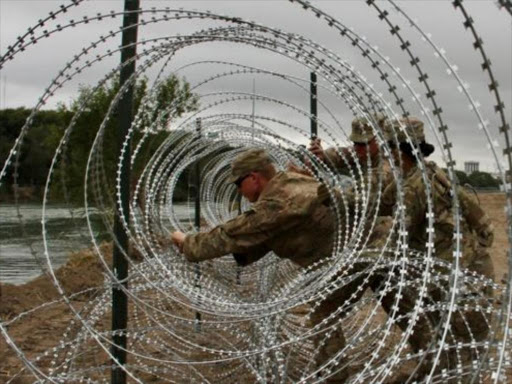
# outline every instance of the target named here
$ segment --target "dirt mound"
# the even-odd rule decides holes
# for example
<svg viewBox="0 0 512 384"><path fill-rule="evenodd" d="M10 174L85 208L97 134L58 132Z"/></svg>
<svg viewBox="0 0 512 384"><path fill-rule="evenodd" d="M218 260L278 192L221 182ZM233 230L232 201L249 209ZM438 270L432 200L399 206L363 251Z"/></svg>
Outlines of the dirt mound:
<svg viewBox="0 0 512 384"><path fill-rule="evenodd" d="M55 272L55 276L66 295L69 296L83 291L87 291L82 294L77 296L74 300L83 300L93 293L91 289L99 286L103 283L105 271L105 267L96 253L91 249L86 249L72 254L66 264L61 267ZM22 285L0 284L0 318L6 320L35 307L45 303L57 300L61 297L55 286L52 278L46 275L42 275L27 283ZM112 243L105 243L100 246L101 253L110 267L112 264Z"/></svg>
<svg viewBox="0 0 512 384"><path fill-rule="evenodd" d="M505 210L506 196L502 193L487 193L478 195L480 203L491 219L494 226L494 242L491 249L491 253L494 265L496 282L506 283L508 267L508 256L507 254L510 247L508 236L508 225Z"/></svg>

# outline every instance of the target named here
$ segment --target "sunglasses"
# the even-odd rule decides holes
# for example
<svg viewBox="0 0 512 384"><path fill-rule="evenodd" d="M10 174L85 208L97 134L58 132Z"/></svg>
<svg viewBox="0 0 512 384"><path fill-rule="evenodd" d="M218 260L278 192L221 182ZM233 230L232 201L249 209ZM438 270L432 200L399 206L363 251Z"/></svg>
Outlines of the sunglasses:
<svg viewBox="0 0 512 384"><path fill-rule="evenodd" d="M249 174L242 176L237 179L234 183L235 184L237 188L241 188L240 187L242 183L250 174Z"/></svg>

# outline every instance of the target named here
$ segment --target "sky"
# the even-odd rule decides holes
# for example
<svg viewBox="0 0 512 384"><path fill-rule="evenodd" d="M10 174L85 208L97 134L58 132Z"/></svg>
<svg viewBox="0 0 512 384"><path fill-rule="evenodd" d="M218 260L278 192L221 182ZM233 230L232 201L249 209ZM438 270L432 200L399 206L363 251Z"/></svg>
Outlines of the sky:
<svg viewBox="0 0 512 384"><path fill-rule="evenodd" d="M482 60L473 46L474 39L464 27L462 13L447 0L409 1L376 1L377 6L388 11L389 20L400 27L400 34L409 40L412 53L418 58L441 107L443 120L449 127L448 136L458 168L462 168L464 161L475 160L480 162L482 170L494 172L502 161L503 139L498 130L501 122L494 110L495 100L489 91L489 78L481 69ZM151 80L160 69L165 73L177 72L194 86L206 80L210 80L195 90L202 96L201 106L229 97L217 92L234 92L251 93L254 85L256 94L278 101L259 100L254 103L255 114L280 134L298 143L307 144L307 139L292 129L267 119L280 120L306 131L309 126L308 118L282 102L307 112L309 108L308 84L303 81L309 78L309 68L281 54L247 44L215 41L192 45L179 50L173 57L166 57L145 73ZM371 85L377 95L390 104L393 112L400 113L386 85L361 51L322 18L298 4L280 0L176 1L141 0L141 8L198 10L237 17L310 39L338 57L327 62L349 66L358 78ZM108 17L53 33L15 55L0 71L0 108L34 107L45 90L69 61L101 36L118 29L122 21L120 17ZM415 96L428 108L433 109L424 95L426 91L396 37L375 9L362 0L326 0L311 3L350 29L386 60L385 66L411 114L421 116L423 111ZM506 112L507 120L511 121L512 85L512 16L491 0L465 0L464 4L472 18L492 64ZM5 54L9 45L52 11L71 2L47 0L0 0L0 55ZM329 78L319 80L319 99L327 109L319 107L319 118L331 127L319 132L326 143L330 142L329 133L342 142L349 131L353 115L346 101L334 94ZM95 85L120 62L117 51L111 57L93 65L75 76L47 100L46 108L53 108L60 103L70 104L82 84ZM139 28L139 41L187 35L212 27L226 27L227 23L196 19L184 19L145 24ZM38 32L49 31L74 21L123 10L123 1L87 0L39 28ZM233 66L209 63L204 61L225 61L297 77L304 89L281 78L260 73L239 74L211 80L211 76L233 70ZM221 113L252 113L252 100L238 100L212 106L202 113L209 115ZM479 106L476 113L470 106L470 100L460 90L460 85L433 47L442 50L470 93L471 99ZM89 55L90 60L107 49L116 50L121 39L117 35ZM435 136L436 124L427 128L427 136L439 149L432 159L442 162L441 150ZM480 118L488 122L490 139L479 127ZM490 145L498 145L496 161ZM394 5L398 6L408 17L396 11ZM152 15L144 15L143 20L151 21ZM335 127L337 119L341 127Z"/></svg>

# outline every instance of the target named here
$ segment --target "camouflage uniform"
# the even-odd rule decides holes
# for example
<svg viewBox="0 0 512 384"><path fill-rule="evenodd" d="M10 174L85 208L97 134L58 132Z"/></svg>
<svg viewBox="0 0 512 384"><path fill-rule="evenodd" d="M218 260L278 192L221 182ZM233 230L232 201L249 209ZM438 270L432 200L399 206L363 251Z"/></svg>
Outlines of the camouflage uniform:
<svg viewBox="0 0 512 384"><path fill-rule="evenodd" d="M451 193L451 185L445 173L434 162L427 162L426 170L432 194L432 207L435 218L433 226L435 235L434 242L435 256L448 262L452 262L455 225ZM406 224L408 232L408 243L410 248L426 252L428 220L426 216L427 212L427 193L421 170L415 166L406 178L403 186ZM494 278L493 266L487 249L492 243L492 229L489 218L484 214L479 218L481 225L479 231L469 226L466 218L471 212L466 212L462 209L461 215L460 230L462 234L461 246L463 255L461 259L461 267L471 270L490 278ZM384 192L383 203L385 207L393 207L396 201L396 184L392 183ZM456 192L463 209L467 201L474 199L467 191L459 187Z"/></svg>
<svg viewBox="0 0 512 384"><path fill-rule="evenodd" d="M373 177L370 181L370 185L376 184L379 174L383 179L385 185L390 179L390 170L388 162L383 159L381 152L369 159L371 169L368 168L367 162L362 162L355 158L354 152L349 152L346 147L337 149L332 147L325 150L324 155L326 164L340 174L349 175L349 169L355 170L355 164L358 160L362 172L360 175L363 180L367 181L370 169ZM352 120L352 130L349 139L353 142L367 144L376 136L374 131L368 119L360 117ZM374 117L382 131L385 141L390 133L390 128L385 116L377 114ZM344 157L339 153L345 153ZM356 177L358 176L356 171Z"/></svg>
<svg viewBox="0 0 512 384"><path fill-rule="evenodd" d="M489 278L494 279L493 266L488 252L493 240L493 228L489 218L480 208L474 197L461 187L456 187L461 213L460 231L462 235L461 247L463 252L461 260L461 267L469 269ZM432 162L425 162L425 169L432 196L432 206L434 217L434 248L436 257L451 262L453 258L453 249L455 225L453 213L452 185L444 171ZM408 230L408 239L409 247L421 251L426 251L428 221L427 216L427 191L423 177L423 173L416 165L405 175L402 189L405 208L406 229ZM424 141L423 123L419 119L411 118L403 121L409 134L410 139L414 142ZM382 200L384 209L389 215L396 203L396 183L392 182L384 191ZM405 136L399 132L397 140L405 142Z"/></svg>
<svg viewBox="0 0 512 384"><path fill-rule="evenodd" d="M361 169L361 173L356 172L356 185L345 192L345 198L349 207L348 217L354 217L356 206L356 193L363 197L363 201L367 204L364 218L359 218L366 223L365 233L369 236L370 226L376 213L378 196L393 180L392 172L389 163L383 156L380 150L367 161L359 161L353 158L353 154L344 149L340 151L346 153L345 159L336 148L330 147L324 153L325 161L336 173L348 175L350 169L355 170L357 161ZM369 120L363 116L352 120L352 129L349 139L355 143L368 143L376 137L375 132ZM390 230L389 220L382 218L378 218L372 230L370 241L371 245L376 247L380 246ZM372 117L377 123L385 140L390 139L391 131L391 126L385 115L376 114ZM323 190L319 194L321 198L328 198L327 191ZM341 197L337 201L342 202Z"/></svg>
<svg viewBox="0 0 512 384"><path fill-rule="evenodd" d="M369 160L370 169L367 162L360 162L362 175L356 184L359 190L357 192L365 198L366 205L365 216L358 219L364 222L363 236L369 236L366 247L371 249L383 247L392 227L393 219L389 216L377 216L373 228L369 228L371 223L379 212L378 197L394 180L389 162L383 158L381 150ZM368 287L376 294L381 290L388 276L389 271L385 268L375 272L370 276L364 273L371 266L367 263L356 263L350 266L350 270L345 272L349 275L359 274L360 276L335 291L327 298L322 303L313 315L312 323L316 324L343 304L348 309L360 299ZM389 290L379 299L382 307L389 316L394 312L397 326L404 331L409 327L409 315L413 312L417 296L413 290L403 288L400 300L396 300L397 291L393 289ZM431 333L431 326L427 318L421 317L416 320L415 331L408 337L408 343L414 352L427 349L432 338L424 336ZM365 119L355 119L352 124L351 140L360 143L367 143L375 136L371 127ZM349 167L355 165L344 160L334 148L330 148L325 152L326 162L338 172L347 174ZM345 199L348 204L348 212L343 213L353 219L356 208L356 188L345 191ZM379 124L386 140L391 140L391 125L379 118ZM327 189L322 186L319 195L324 201L328 196ZM372 256L375 251L363 251L362 257ZM343 208L341 197L336 193L340 208ZM351 225L359 225L352 222Z"/></svg>
<svg viewBox="0 0 512 384"><path fill-rule="evenodd" d="M466 268L489 278L494 279L494 269L488 250L493 241L492 228L489 218L478 206L474 197L462 188L457 188L457 194L461 209L460 231L462 235L461 244L462 256L460 260L461 268ZM453 259L455 223L453 215L453 201L450 181L444 172L433 162L427 162L425 169L432 196L432 209L434 216L433 228L434 232L433 256L451 263ZM426 252L428 220L427 192L423 177L423 173L416 165L404 176L402 188L405 211L405 225L407 232L408 248ZM487 337L489 330L484 314L478 311L458 311L453 313L451 323L451 333L448 342L453 345L458 342L469 343L473 338L477 341L483 340ZM393 182L384 190L381 214L391 214L397 202L397 184ZM424 142L423 123L413 118L404 122L413 142ZM422 326L415 328L415 334L419 334L418 346L424 349L434 340L433 332ZM456 351L451 351L442 356L440 368L449 368L454 369L457 362ZM438 286L430 286L428 301L434 304L444 300L442 289ZM468 364L472 358L471 348L463 348L458 352L463 364ZM433 312L429 316L434 325L438 325L441 320L441 313ZM458 303L460 309L466 302L463 296ZM405 137L399 134L398 141L405 142ZM423 368L423 373L429 370L428 366Z"/></svg>
<svg viewBox="0 0 512 384"><path fill-rule="evenodd" d="M317 194L319 183L312 177L292 172L279 172L271 179L250 210L207 232L188 235L184 241L183 252L188 260L194 262L217 258L232 252L239 264L246 265L256 261L270 251L303 267L307 267L322 258L330 256L332 252L335 222L330 209L319 200ZM317 367L324 363L337 351L346 345L341 328L321 346L316 358ZM326 382L331 383L344 383L349 375L346 370L342 370ZM314 318L317 324L330 313L323 311L315 311ZM236 180L243 171L237 169L238 164L235 160L232 171L233 175L232 180ZM315 345L319 345L320 336L315 336L313 341Z"/></svg>
<svg viewBox="0 0 512 384"><path fill-rule="evenodd" d="M230 253L250 255L244 263L254 261L272 250L278 257L286 258L301 266L306 267L323 257L331 256L332 248L334 222L329 208L322 204L317 197L318 182L313 178L293 172L279 172L270 181L256 203L252 205L251 209L233 219L206 232L187 236L184 245L184 253L188 260L194 262L217 258Z"/></svg>
<svg viewBox="0 0 512 384"><path fill-rule="evenodd" d="M364 222L363 233L363 238L368 237L367 248L382 248L391 230L392 222L391 217L378 216L378 205L380 196L385 188L393 182L393 175L388 161L383 156L383 152L380 150L371 157L369 162L360 160L361 177L357 179L356 186L345 191L345 200L348 206L348 212L344 213L349 219L355 218L356 209L361 213L362 203L366 203L365 216L358 218L359 222L351 222L351 226L358 226L360 221ZM375 131L367 118L361 117L352 120L352 131L349 139L355 143L368 143L375 138ZM343 158L335 148L330 148L325 151L326 162L338 173L347 174L350 167L354 168L355 163ZM385 140L391 140L391 125L384 114L376 114L372 117L377 123ZM374 276L372 281L367 283L373 290L377 290L382 279L380 277ZM385 311L390 313L392 298L389 294L382 302ZM354 288L360 292L353 301L357 301L365 291L357 288L363 287L361 283L362 280L354 282ZM329 197L327 189L322 187L318 197L325 199ZM338 192L336 192L339 205L343 211L344 206ZM350 295L355 291L346 286L345 291ZM356 194L362 197L357 204ZM373 228L370 227L375 218L377 216ZM359 270L365 266L357 266Z"/></svg>

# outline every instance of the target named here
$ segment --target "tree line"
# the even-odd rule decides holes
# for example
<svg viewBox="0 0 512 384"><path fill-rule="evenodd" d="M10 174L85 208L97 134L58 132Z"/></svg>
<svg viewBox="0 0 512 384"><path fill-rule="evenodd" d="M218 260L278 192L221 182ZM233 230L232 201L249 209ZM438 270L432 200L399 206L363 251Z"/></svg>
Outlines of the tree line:
<svg viewBox="0 0 512 384"><path fill-rule="evenodd" d="M454 170L460 185L469 185L476 189L500 189L501 181L489 173L481 171L474 171L468 175L464 171L458 170Z"/></svg>
<svg viewBox="0 0 512 384"><path fill-rule="evenodd" d="M40 200L55 152L66 130L74 118L73 128L66 141L65 149L61 154L61 160L65 163L65 167L57 167L52 175L51 201L62 201L65 197L74 202L81 203L83 198L85 172L91 149L99 128L108 112L110 106L120 88L119 79L115 78L99 87L80 86L77 97L68 106L63 104L52 110L41 110L36 113L19 150L18 167L14 167L14 158L0 187L0 201L12 201L14 197L14 189L23 192L18 194L20 198ZM150 98L144 102L151 107L145 107L137 129L133 134L132 147L136 145L146 128L152 127L152 134L144 147L132 172L134 179L142 172L143 166L169 134L165 130L168 120L198 109L198 97L191 92L189 83L172 74L156 86ZM3 166L14 143L31 112L28 108L21 108L0 110L0 164ZM101 150L101 165L106 175L115 175L119 153L117 131L119 124L119 113L114 109L105 126ZM148 82L147 78L140 78L134 86L133 111L138 111L144 98L149 98ZM168 111L172 103L172 116L167 116L163 111ZM178 191L186 188L184 181L177 187Z"/></svg>
<svg viewBox="0 0 512 384"><path fill-rule="evenodd" d="M52 177L51 200L60 201L65 198L78 203L82 203L84 188L84 178L88 157L99 128L108 112L110 106L120 88L119 79L115 78L99 87L81 86L75 99L67 106L63 104L52 110L41 110L36 113L20 149L17 172L12 164L7 170L7 174L0 187L0 201L8 201L13 199L14 183L26 194L20 194L21 198L40 200L54 154L65 131L75 116L74 127L67 139L66 150L61 153L66 167L57 167ZM133 136L132 147L138 142L146 128L152 127L152 133L142 152L138 154L137 161L132 172L133 178L137 179L149 159L167 136L166 127L170 119L198 109L198 97L191 92L189 83L171 74L154 88L149 99L148 79L144 78L139 79L134 86L134 110L138 111L145 98L144 112L141 116L138 127ZM0 164L3 165L22 127L31 113L30 109L22 108L0 110ZM119 125L119 117L115 108L106 124L102 141L101 164L106 175L115 177L118 157L117 129ZM474 172L468 175L464 171L455 170L460 185L470 185L477 189L499 189L500 181L487 172ZM176 188L176 198L186 199L189 188L186 175L180 179ZM173 104L172 117L165 114Z"/></svg>

